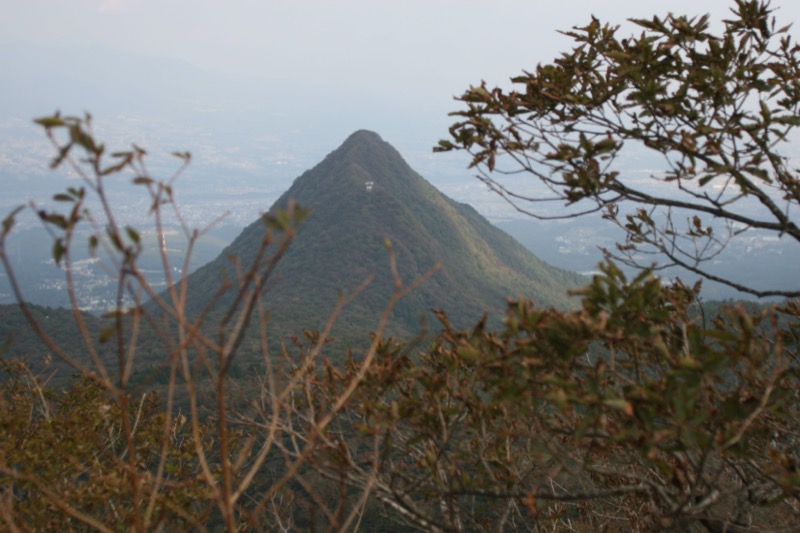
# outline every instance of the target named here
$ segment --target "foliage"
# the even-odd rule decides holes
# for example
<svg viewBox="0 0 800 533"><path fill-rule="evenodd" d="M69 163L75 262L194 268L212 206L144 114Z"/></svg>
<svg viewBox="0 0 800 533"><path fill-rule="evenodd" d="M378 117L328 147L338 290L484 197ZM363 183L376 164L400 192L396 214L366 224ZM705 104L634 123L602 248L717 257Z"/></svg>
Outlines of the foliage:
<svg viewBox="0 0 800 533"><path fill-rule="evenodd" d="M255 252L208 300L202 313L187 313L187 279L176 280L165 248L159 247L168 290L157 292L137 265L143 247L139 231L120 223L106 191L107 180L128 174L147 196L156 235L162 235L167 210L183 221L173 195L173 183L190 159L189 153L176 153L182 164L174 176L162 182L147 174L146 151L134 145L131 150L108 154L92 134L91 119L56 115L38 120L58 152L52 166L68 165L82 182L53 197L59 209L47 210L31 205L53 238L53 260L62 266L71 303L72 339L61 343L64 320L60 313L56 332L41 308L26 304L4 246L22 206L4 218L0 235L0 258L27 324L54 359L78 376L62 390L51 385L48 366L37 360L35 370L18 361L2 359L5 375L0 380L3 434L10 436L0 446L0 482L3 491L0 514L4 530L96 529L100 531L170 529L214 530L315 528L346 529L363 518L368 494L320 482L307 460L339 410L343 410L364 377L363 373L345 379L346 389L327 410L298 414L295 398L314 376L331 328L346 301L339 301L322 332L301 337L296 345L270 346L267 333L268 317L261 299L278 262L291 243L307 211L290 202L285 209L266 214ZM79 311L72 267L75 247L85 245L117 281L116 307L101 322ZM393 306L413 289L430 273L405 285L396 275L393 290L375 324L375 338L362 354L365 366L373 359ZM258 373L240 381L242 351L259 356ZM189 244L182 271L191 259L192 248L205 231L181 227ZM210 316L208 309L217 302L225 302L222 311ZM161 351L157 365L143 355ZM78 234L89 235L86 242L79 242ZM397 272L390 248L390 266ZM158 385L158 394L146 385Z"/></svg>
<svg viewBox="0 0 800 533"><path fill-rule="evenodd" d="M422 320L435 325L436 319L429 310L434 307L445 310L453 323L466 327L488 309L497 326L508 294L522 294L536 298L539 304L567 308L571 303L565 292L587 282L583 277L546 265L479 215L475 210L448 199L412 170L397 151L373 132L357 131L315 167L300 175L271 209L285 208L291 199L312 209L308 217L304 220L291 247L276 266L274 282L264 303L271 312L272 330L296 332L300 327L319 328L335 305L340 291L354 291L368 276L374 276L368 287L341 313L332 335L349 346L365 343L364 325L379 313L394 288L394 279L387 266L384 242L390 238L399 272L404 279L416 279L440 261L443 265L431 281L397 304L390 327L392 335L415 335ZM263 224L258 220L244 230L218 258L189 276L188 309L203 309L226 275L231 277L234 267L231 256L247 263L263 235ZM367 193L364 182L374 181L374 188Z"/></svg>
<svg viewBox="0 0 800 533"><path fill-rule="evenodd" d="M49 349L29 326L26 316L17 305L0 305L0 339L9 343L3 351L7 357L25 359L27 367L35 374L41 374L46 368L51 382L69 378L73 369L58 358L53 358ZM67 353L76 354L84 351L80 336L75 335L74 316L70 310L33 305L28 305L29 316L34 318L48 336L56 340L58 345ZM87 329L94 338L108 325L103 320L87 313L81 313Z"/></svg>
<svg viewBox="0 0 800 533"><path fill-rule="evenodd" d="M183 529L203 525L213 510L208 488L202 480L201 471L185 416L172 417L169 427L165 427L165 414L159 408L156 392L147 393L130 404L131 413L120 413L119 406L96 382L86 378L75 379L67 390L59 394L47 387L20 362L3 362L5 372L0 409L4 438L0 447L0 481L5 496L1 514L6 528L22 527L31 530L60 530L88 526L100 530L135 527L138 515L146 507L150 525ZM213 428L203 425L198 427L200 440L213 439ZM123 421L129 419L135 421L130 440L126 439ZM162 461L159 483L150 483L149 474L158 470ZM135 452L136 463L132 465L126 460L126 456ZM132 443L134 452L127 447Z"/></svg>
<svg viewBox="0 0 800 533"><path fill-rule="evenodd" d="M0 420L9 439L0 443L0 519L8 530L71 529L357 530L486 531L792 531L800 528L800 364L800 306L796 299L751 309L734 303L709 316L697 305L698 286L666 285L648 269L630 280L611 261L578 293L582 305L572 310L543 309L524 299L511 300L499 330L486 317L472 328L460 327L439 311L440 332L432 342L423 337L402 342L385 336L390 315L433 271L418 273L406 284L392 245L388 247L391 288L366 348L332 355L328 342L335 322L365 284L337 303L320 332L305 331L284 344L275 340L263 297L306 212L291 202L265 216L249 256L212 292L199 312L187 312L190 284L172 279L169 258L162 256L169 290L156 293L136 265L141 246L137 231L117 224L103 180L129 171L148 196L157 234L166 208L181 216L173 198L172 179L160 183L147 174L141 147L111 155L91 135L90 120L55 116L40 120L58 150L54 165L69 164L85 184L55 197L67 210L36 210L54 237L53 259L64 264L68 282L76 226L92 228L88 248L100 251L119 284L117 306L104 329L93 333L73 300L73 320L84 349L81 355L56 343L17 289L20 310L50 352L80 375L64 392L55 391L25 365L4 361L5 378L0 383ZM618 41L615 30L596 21L570 33L580 45L555 63L519 78L524 93L472 88L463 98L470 106L453 130L457 144L471 151L488 184L511 199L520 199L487 174L511 159L549 186L555 197L580 211L587 201L629 232L617 252L632 262L646 245L712 278L700 265L724 241L699 218L710 215L796 238L797 179L775 147L790 133L799 99L794 45L770 22L768 4L740 0L721 37L710 35L707 18L676 17L638 22L643 35ZM677 186L675 195L640 189L612 167L624 144L637 141L663 155L671 170L652 179ZM139 351L152 335L159 338L163 362L142 364ZM4 245L15 219L11 213L0 232L0 257L15 288ZM258 353L257 371L232 376L245 353ZM673 222L679 208L690 212L689 228L682 233ZM138 387L150 371L161 395ZM763 209L752 216L739 205L752 197ZM99 198L100 214L87 208L87 195ZM625 214L619 205L626 199L641 209ZM183 228L190 245L204 232ZM796 291L767 292L797 297Z"/></svg>
<svg viewBox="0 0 800 533"><path fill-rule="evenodd" d="M483 322L472 329L458 331L447 324L435 344L415 359L394 348L373 365L342 425L363 436L362 447L331 446L321 460L332 476L345 476L360 486L367 486L408 521L425 530L620 530L646 531L704 525L710 532L796 527L800 520L796 504L800 491L798 459L798 385L797 346L778 325L778 310L749 313L741 307L731 307L707 326L694 311L696 291L680 285L665 287L649 271L630 281L611 264L582 291L583 306L569 313L538 309L526 301L510 302L503 331L488 331ZM310 398L336 397L340 386L335 375L308 394ZM363 370L355 360L348 372Z"/></svg>
<svg viewBox="0 0 800 533"><path fill-rule="evenodd" d="M441 141L439 149L465 149L473 156L472 163L489 187L529 214L536 216L538 202L555 201L568 207L559 216L574 216L597 211L626 231L626 240L609 253L627 264L647 266L654 257L667 261L659 266L675 265L757 296L800 297L797 288L756 290L715 274L708 264L731 240L751 229L767 229L782 237L799 241L800 180L787 155L781 151L800 124L800 50L789 34L789 26L777 28L768 1L736 0L733 16L716 35L708 16L691 18L677 15L631 20L642 32L621 39L618 28L593 19L588 25L565 32L577 45L552 63L511 78L516 88L508 91L483 85L471 88L459 98L468 108L453 114L462 119L451 127L452 141ZM501 176L523 172L542 184L544 193L528 195L504 184ZM658 159L664 171L650 171L650 176L634 175L623 164L627 156Z"/></svg>

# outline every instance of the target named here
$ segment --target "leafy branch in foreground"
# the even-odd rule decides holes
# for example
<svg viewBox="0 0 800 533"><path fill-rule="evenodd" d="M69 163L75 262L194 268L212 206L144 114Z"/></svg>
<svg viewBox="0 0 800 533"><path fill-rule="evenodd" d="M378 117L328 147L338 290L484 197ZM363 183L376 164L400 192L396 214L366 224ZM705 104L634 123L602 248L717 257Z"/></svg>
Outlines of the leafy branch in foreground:
<svg viewBox="0 0 800 533"><path fill-rule="evenodd" d="M583 291L583 308L570 312L537 309L525 300L510 302L504 331L488 331L483 322L469 330L454 330L442 315L444 329L432 347L412 358L395 347L372 364L351 408L340 417L345 436L330 436L327 450L314 461L325 475L369 490L408 523L426 531L613 530L628 528L637 531L697 527L712 531L787 531L800 525L800 469L798 459L799 382L796 333L781 324L798 323L796 309L746 311L741 306L728 309L708 325L697 312L696 290L678 285L665 287L648 271L631 281L611 264ZM307 397L337 397L341 376L331 372ZM365 371L357 361L351 361L348 374Z"/></svg>
<svg viewBox="0 0 800 533"><path fill-rule="evenodd" d="M389 246L389 261L396 287L375 327L374 339L361 358L362 372L348 377L341 393L330 405L308 414L296 401L316 378L330 330L342 309L358 292L340 300L321 333L310 335L311 345L269 350L268 317L263 306L266 286L307 211L290 202L287 209L264 216L264 234L251 264L236 264L237 277L224 284L202 312L190 316L185 307L188 289L186 278L174 279L171 261L162 245L159 252L168 289L159 293L137 263L143 247L139 232L121 223L107 191L107 180L127 173L147 196L155 233L162 237L167 210L178 220L188 244L181 271L187 273L193 247L206 230L188 229L173 196L173 184L190 160L188 153L175 154L183 161L177 172L165 182L153 178L147 171L145 150L135 145L131 150L108 154L91 132L91 118L51 116L39 120L57 151L52 167L68 165L83 183L53 197L64 209L45 210L30 204L53 238L53 260L64 269L76 333L84 341L81 353L69 352L52 337L25 302L5 248L20 207L5 218L0 235L0 257L22 312L55 359L79 374L62 394L46 386L47 376L34 374L24 363L2 360L4 375L0 380L0 409L4 435L14 435L0 444L0 520L8 530L79 529L148 531L153 529L238 530L248 525L254 529L285 530L308 526L308 509L319 510L328 529L345 529L363 514L369 492L320 495L322 488L304 479L310 474L306 464L332 422L362 383L379 346L393 305L426 277L403 286ZM87 247L117 282L116 307L106 315L107 328L95 336L79 309L73 270L73 252L87 232ZM234 380L230 375L236 360L247 357L261 369L252 379ZM167 375L164 386L152 391L139 367L156 359L154 374ZM226 291L235 295L224 309L218 309ZM100 209L89 208L92 199Z"/></svg>
<svg viewBox="0 0 800 533"><path fill-rule="evenodd" d="M723 21L722 32L713 34L709 17L669 16L630 20L642 33L619 38L619 28L593 19L588 25L565 32L577 45L553 62L512 78L515 88L511 91L479 85L459 96L467 108L452 114L461 119L450 127L452 140L441 141L439 150L466 149L472 156L472 166L479 170L481 180L523 212L535 217L573 217L596 211L625 231L625 241L606 253L629 265L650 267L649 261L661 260L661 267L676 265L701 276L757 296L799 297L799 289L776 287L761 291L714 272L709 266L731 240L751 230L762 230L799 242L800 178L784 150L800 123L800 48L792 39L789 26L777 27L768 1L736 0L732 19ZM541 194L526 194L504 180L519 173L539 183ZM646 176L625 167L628 156L661 160ZM547 215L536 209L542 201L563 204L558 215Z"/></svg>
<svg viewBox="0 0 800 533"><path fill-rule="evenodd" d="M161 253L169 291L155 292L137 265L142 240L115 220L104 186L105 177L127 172L149 197L156 233L163 231L163 213L169 208L182 221L172 195L172 179L161 183L146 173L144 151L137 147L106 160L105 148L94 140L86 120L56 116L42 121L57 149L56 165L70 164L86 183L57 197L67 211L36 210L54 236L54 258L64 265L69 284L78 226L92 229L88 245L106 261L118 284L117 306L108 318L111 326L95 338L76 309L73 316L87 353L70 353L51 338L15 290L25 314L59 360L66 361L83 376L60 396L25 366L4 362L0 420L15 438L0 441L0 519L7 530L43 529L354 530L372 525L427 531L595 531L599 530L794 531L800 529L799 377L800 309L797 299L748 311L744 305L726 306L707 317L697 303L698 286L665 285L648 270L630 280L610 261L580 293L582 306L569 312L538 308L522 298L510 301L502 330L492 331L484 319L471 329L457 329L440 313L441 331L435 338L403 343L383 337L391 308L419 282L403 285L390 247L389 256L394 288L368 347L337 361L325 344L341 310L357 293L342 298L320 333L307 332L294 344L276 343L263 302L273 268L291 242L303 211L295 206L269 220L253 262L235 265L235 274L197 315L186 313L187 282L172 279L169 257ZM741 1L720 37L710 34L706 18L670 17L639 22L643 36L617 40L615 30L596 21L571 33L579 46L556 62L521 78L525 91L507 93L474 87L463 98L469 105L453 132L461 148L469 149L486 180L509 198L519 200L495 181L500 165L511 161L549 186L554 198L581 212L586 203L626 229L630 238L617 249L623 260L636 261L635 251L659 250L697 268L725 243L701 218L711 215L796 238L796 175L776 149L792 130L799 98L795 48L782 29L774 30L767 3ZM659 187L646 190L613 167L624 143L638 143L664 156L668 171L652 178ZM168 374L159 399L132 379L144 359L141 347L153 337L160 340L159 372ZM233 368L254 347L259 360L254 382L233 379ZM0 238L0 261L10 270L4 246L15 217L5 219ZM690 226L683 232L674 221L679 209L687 209ZM752 215L740 208L747 197L761 207ZM99 213L86 208L89 195L101 198ZM204 232L182 228L190 244ZM371 523L377 508L391 523ZM639 210L623 213L623 200L633 201ZM796 290L766 292L797 296Z"/></svg>

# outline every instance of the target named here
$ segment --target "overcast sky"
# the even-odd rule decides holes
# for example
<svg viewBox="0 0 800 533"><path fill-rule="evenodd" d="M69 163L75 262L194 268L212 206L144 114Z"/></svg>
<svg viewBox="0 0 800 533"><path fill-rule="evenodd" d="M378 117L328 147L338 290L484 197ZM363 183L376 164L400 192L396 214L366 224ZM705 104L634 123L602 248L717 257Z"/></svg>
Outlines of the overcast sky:
<svg viewBox="0 0 800 533"><path fill-rule="evenodd" d="M573 47L570 39L557 32L588 23L593 14L605 23L622 24L627 18L648 18L670 12L692 15L711 14L714 22L728 16L733 0L283 0L0 0L0 48L13 58L21 57L14 45L21 42L44 46L50 64L27 65L24 58L18 61L32 73L30 84L15 91L13 72L0 85L0 109L19 114L14 124L25 124L33 131L26 137L0 123L0 170L16 176L33 167L44 173L51 150L29 118L56 109L71 114L97 110L105 100L107 114L120 108L119 88L128 88L128 64L114 70L105 63L90 63L88 72L117 84L72 84L72 91L83 95L84 88L109 87L110 99L91 92L86 103L74 98L63 104L61 97L68 91L58 82L71 73L69 64L46 79L37 74L67 61L48 47L68 47L66 54L82 54L80 47L100 47L143 56L184 61L211 73L236 74L221 78L229 85L209 85L222 96L248 84L246 77L263 78L267 82L254 85L250 107L237 114L228 107L203 124L179 129L187 114L161 122L141 121L146 131L131 131L128 142L194 152L193 172L209 167L208 175L228 177L214 185L244 187L229 178L246 166L259 185L269 184L269 194L252 195L252 205L236 208L246 223L263 210L302 172L318 162L357 128L373 129L398 149L414 168L451 196L500 217L512 210L471 177L464 154L431 155L431 146L447 135L447 126L454 120L446 114L461 107L452 98L483 79L491 85L504 84L513 76L549 61ZM800 0L773 0L780 24L800 21ZM144 88L169 89L164 76L134 86L128 97L148 103ZM30 139L39 139L43 150L26 154ZM203 215L217 216L216 205L203 204ZM296 93L293 99L282 99L272 88ZM31 194L28 183L20 180L20 198ZM19 203L5 188L0 201ZM35 104L25 109L17 103L23 96ZM186 100L186 84L172 95ZM113 119L95 112L97 124ZM104 58L131 57L124 54L104 54ZM128 146L112 137L115 149ZM236 109L246 106L234 95ZM791 32L800 37L800 25ZM188 70L176 68L179 77Z"/></svg>
<svg viewBox="0 0 800 533"><path fill-rule="evenodd" d="M682 0L658 1L636 0L560 0L554 1L514 0L408 0L388 2L371 0L0 0L0 39L28 41L43 44L100 45L144 54L185 60L205 69L312 82L353 88L385 91L391 95L446 99L482 79L499 84L521 70L551 59L570 42L556 31L587 22L592 14L606 21L621 22L630 17L646 17L669 10L682 14L710 12L719 20L734 2L719 0ZM800 1L781 0L774 2L782 22L800 19Z"/></svg>
<svg viewBox="0 0 800 533"><path fill-rule="evenodd" d="M177 146L218 161L223 151L238 161L270 155L296 165L251 163L257 176L278 176L287 182L315 163L357 129L373 129L400 150L414 168L439 185L449 179L466 183L466 160L431 155L431 147L447 135L451 112L462 107L452 98L483 79L490 84L506 84L509 78L550 60L572 47L571 40L557 32L588 23L592 14L605 22L623 25L628 18L649 18L656 14L711 14L714 22L729 16L733 0L551 0L393 0L81 0L0 0L0 43L31 43L45 47L64 46L80 56L82 47L103 47L146 57L136 65L149 64L149 57L184 61L212 73L237 74L223 77L227 85L213 86L213 97L237 95L237 88L253 86L249 108L234 96L234 112L228 107L203 126L204 145L194 133L166 129L155 143ZM37 99L31 112L14 103L13 81L0 85L0 106L28 115L59 109L67 114L91 110L102 125L101 99L96 91L86 96L87 102L63 99L68 90L57 86L67 75L57 73L41 83L34 75L32 89L22 88L15 95ZM118 84L103 85L113 96L103 110L122 110L121 87L127 87L129 71L111 68L107 63L90 63L90 74ZM127 98L147 104L146 89L171 92L185 100L186 86L172 85L162 76L134 86ZM780 24L800 20L800 1L774 0ZM38 73L66 60L53 53L48 66L24 65ZM128 142L148 142L147 136L136 130ZM193 119L185 115L170 117L176 127ZM266 82L249 84L246 77L263 78ZM73 84L72 92L82 94L84 85ZM13 55L14 45L4 49Z"/></svg>

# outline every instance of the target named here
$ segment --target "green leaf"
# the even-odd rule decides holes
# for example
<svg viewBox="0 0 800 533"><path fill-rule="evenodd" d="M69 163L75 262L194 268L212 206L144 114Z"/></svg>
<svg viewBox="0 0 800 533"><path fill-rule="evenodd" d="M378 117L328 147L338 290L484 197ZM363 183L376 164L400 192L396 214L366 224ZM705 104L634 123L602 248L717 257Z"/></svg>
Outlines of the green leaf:
<svg viewBox="0 0 800 533"><path fill-rule="evenodd" d="M115 334L115 328L114 326L103 329L98 336L99 341L102 343L108 342Z"/></svg>
<svg viewBox="0 0 800 533"><path fill-rule="evenodd" d="M50 117L44 117L34 120L34 124L35 123L48 129L56 127L65 126L65 121L59 115L55 115Z"/></svg>
<svg viewBox="0 0 800 533"><path fill-rule="evenodd" d="M119 235L116 231L109 229L108 234L110 240L115 249L119 251L123 251L124 247Z"/></svg>
<svg viewBox="0 0 800 533"><path fill-rule="evenodd" d="M783 115L778 117L773 118L773 122L779 124L783 124L789 126L800 126L800 116L794 115Z"/></svg>
<svg viewBox="0 0 800 533"><path fill-rule="evenodd" d="M60 229L67 229L68 225L66 218L62 215L55 213L49 213L43 210L36 213L43 222L54 225Z"/></svg>
<svg viewBox="0 0 800 533"><path fill-rule="evenodd" d="M451 151L455 149L455 145L450 141L444 140L440 140L437 146L432 149L436 152L440 152Z"/></svg>
<svg viewBox="0 0 800 533"><path fill-rule="evenodd" d="M127 166L130 162L130 160L124 160L116 164L107 167L100 172L100 176L105 176L110 175L116 173L120 171Z"/></svg>
<svg viewBox="0 0 800 533"><path fill-rule="evenodd" d="M456 355L465 362L469 364L475 363L477 361L481 354L480 350L470 345L461 345L456 350Z"/></svg>
<svg viewBox="0 0 800 533"><path fill-rule="evenodd" d="M80 125L74 125L69 128L71 142L83 148L87 151L96 154L102 153L102 147L97 146L93 137L82 129L81 130Z"/></svg>
<svg viewBox="0 0 800 533"><path fill-rule="evenodd" d="M85 188L81 187L77 188L77 189L73 187L69 187L67 190L68 194L75 198L82 199L85 197Z"/></svg>
<svg viewBox="0 0 800 533"><path fill-rule="evenodd" d="M300 224L312 213L312 209L298 206L297 209L297 213L295 218L296 224Z"/></svg>
<svg viewBox="0 0 800 533"><path fill-rule="evenodd" d="M60 148L57 156L51 161L50 166L51 169L54 169L61 165L61 163L65 160L69 153L72 147L72 143L68 143Z"/></svg>
<svg viewBox="0 0 800 533"><path fill-rule="evenodd" d="M52 253L55 263L60 266L61 261L66 250L63 240L59 238L54 241Z"/></svg>
<svg viewBox="0 0 800 533"><path fill-rule="evenodd" d="M26 207L23 205L19 205L10 212L4 219L2 224L3 232L3 236L7 235L13 227L15 223L15 218L18 213L22 211Z"/></svg>
<svg viewBox="0 0 800 533"><path fill-rule="evenodd" d="M126 227L126 231L128 236L133 243L138 244L140 243L140 236L138 232L132 228L130 227Z"/></svg>

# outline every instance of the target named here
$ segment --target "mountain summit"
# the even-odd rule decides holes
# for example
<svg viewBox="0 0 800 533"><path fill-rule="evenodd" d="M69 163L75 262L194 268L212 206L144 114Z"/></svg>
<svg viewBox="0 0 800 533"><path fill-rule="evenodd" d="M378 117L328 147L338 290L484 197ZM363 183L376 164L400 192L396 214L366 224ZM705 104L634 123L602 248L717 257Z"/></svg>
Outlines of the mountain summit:
<svg viewBox="0 0 800 533"><path fill-rule="evenodd" d="M585 282L580 276L546 265L506 234L496 228L471 207L447 198L409 167L397 151L372 131L357 131L315 167L301 175L270 209L285 207L291 199L312 210L277 269L275 280L265 295L265 305L272 311L272 326L297 331L303 328L320 328L342 292L351 292L370 275L376 276L370 285L344 312L338 326L339 335L364 334L373 328L393 289L385 240L390 239L396 256L399 274L408 283L441 261L443 268L395 307L393 331L405 333L418 331L421 318L435 308L444 310L454 324L465 326L477 322L487 310L496 319L503 315L506 296L527 296L543 306L567 306L566 290ZM188 277L193 297L212 295L225 275L231 277L234 267L229 257L237 256L243 265L248 265L266 229L261 219L248 226L218 258ZM189 302L189 308L200 309L202 301Z"/></svg>

